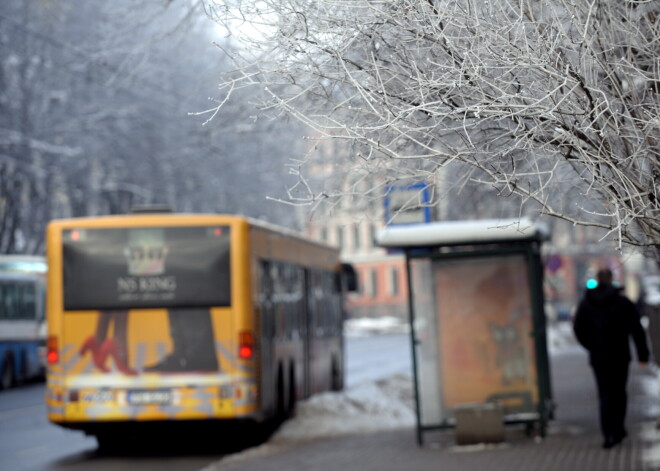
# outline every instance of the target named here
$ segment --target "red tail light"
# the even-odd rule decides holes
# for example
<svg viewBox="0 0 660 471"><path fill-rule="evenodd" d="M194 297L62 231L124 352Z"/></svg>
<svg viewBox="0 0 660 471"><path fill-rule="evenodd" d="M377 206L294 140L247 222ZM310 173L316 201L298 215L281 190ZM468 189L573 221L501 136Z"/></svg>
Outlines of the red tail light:
<svg viewBox="0 0 660 471"><path fill-rule="evenodd" d="M254 351L254 341L253 336L251 331L243 331L239 333L239 346L238 353L240 358L245 359L249 359L253 357Z"/></svg>
<svg viewBox="0 0 660 471"><path fill-rule="evenodd" d="M56 336L49 336L47 339L47 360L49 364L54 364L59 361L58 340Z"/></svg>

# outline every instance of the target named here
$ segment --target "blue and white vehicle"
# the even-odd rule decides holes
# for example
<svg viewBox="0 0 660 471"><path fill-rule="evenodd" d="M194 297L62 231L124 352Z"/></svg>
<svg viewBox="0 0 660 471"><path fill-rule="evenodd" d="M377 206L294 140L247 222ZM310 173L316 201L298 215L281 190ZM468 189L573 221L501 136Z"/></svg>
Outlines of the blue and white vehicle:
<svg viewBox="0 0 660 471"><path fill-rule="evenodd" d="M36 379L44 376L46 360L45 289L45 279L46 265L44 259L40 257L6 256L0 256L0 389L6 389L26 381Z"/></svg>

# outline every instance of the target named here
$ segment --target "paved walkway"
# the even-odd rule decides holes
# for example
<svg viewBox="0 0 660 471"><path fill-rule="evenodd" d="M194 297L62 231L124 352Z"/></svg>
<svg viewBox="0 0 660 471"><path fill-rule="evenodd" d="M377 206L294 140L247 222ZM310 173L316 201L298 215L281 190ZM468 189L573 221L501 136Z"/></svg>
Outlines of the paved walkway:
<svg viewBox="0 0 660 471"><path fill-rule="evenodd" d="M660 470L660 431L655 427L660 414L659 393L660 383L656 374L650 370L642 371L636 365L632 368L629 389L628 437L623 444L611 450L602 450L598 424L595 386L584 352L577 345L551 357L554 398L557 404L556 418L550 425L547 437L543 440L525 437L522 428L507 428L507 441L499 446L456 447L452 430L438 433L438 440L433 446L417 447L414 429L406 429L361 435L346 436L296 443L274 442L226 459L207 467L204 471L298 471L398 471L402 470L429 471L552 471L615 471Z"/></svg>

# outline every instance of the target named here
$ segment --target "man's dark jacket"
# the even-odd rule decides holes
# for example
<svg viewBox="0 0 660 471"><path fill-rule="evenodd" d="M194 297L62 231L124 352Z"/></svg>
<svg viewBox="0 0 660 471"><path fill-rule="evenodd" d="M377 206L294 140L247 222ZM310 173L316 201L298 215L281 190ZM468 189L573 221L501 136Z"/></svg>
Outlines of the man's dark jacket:
<svg viewBox="0 0 660 471"><path fill-rule="evenodd" d="M599 365L629 363L631 359L629 340L632 336L636 349L638 362L647 362L649 358L649 351L647 345L645 332L640 322L640 318L636 308L632 302L620 293L619 289L609 285L602 285L587 291L577 310L574 321L574 331L579 343L589 351L591 365Z"/></svg>

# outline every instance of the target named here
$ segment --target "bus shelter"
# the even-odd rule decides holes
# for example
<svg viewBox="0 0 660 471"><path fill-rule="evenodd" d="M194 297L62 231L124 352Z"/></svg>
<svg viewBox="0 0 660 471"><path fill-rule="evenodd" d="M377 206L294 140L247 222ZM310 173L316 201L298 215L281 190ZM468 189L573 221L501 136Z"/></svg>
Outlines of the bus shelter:
<svg viewBox="0 0 660 471"><path fill-rule="evenodd" d="M524 218L509 221L489 220L443 222L385 227L379 234L378 245L391 250L402 250L406 255L418 443L422 445L424 432L457 427L457 413L468 406L495 406L502 417L502 424L525 424L529 433L537 426L540 435L545 436L546 425L553 411L542 284L541 244L548 237L544 227Z"/></svg>

